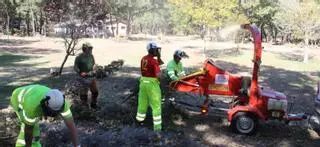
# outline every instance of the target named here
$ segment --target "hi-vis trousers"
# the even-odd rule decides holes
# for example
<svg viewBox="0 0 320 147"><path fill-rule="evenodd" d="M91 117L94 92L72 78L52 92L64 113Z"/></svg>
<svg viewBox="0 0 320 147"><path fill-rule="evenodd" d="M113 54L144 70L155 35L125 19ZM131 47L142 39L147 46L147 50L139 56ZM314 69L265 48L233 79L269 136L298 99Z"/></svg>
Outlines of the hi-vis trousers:
<svg viewBox="0 0 320 147"><path fill-rule="evenodd" d="M139 88L138 107L137 113L136 117L137 121L144 121L145 119L148 106L150 106L152 110L153 121L153 125L154 131L161 131L161 125L162 121L161 116L161 92L159 84L160 84L158 78L142 77L141 76Z"/></svg>
<svg viewBox="0 0 320 147"><path fill-rule="evenodd" d="M33 130L33 136L32 147L41 147L40 140L40 131L39 124L35 124ZM18 138L16 142L16 147L24 147L26 145L24 135L25 135L24 132L25 124L23 123L21 123L21 127L20 132Z"/></svg>

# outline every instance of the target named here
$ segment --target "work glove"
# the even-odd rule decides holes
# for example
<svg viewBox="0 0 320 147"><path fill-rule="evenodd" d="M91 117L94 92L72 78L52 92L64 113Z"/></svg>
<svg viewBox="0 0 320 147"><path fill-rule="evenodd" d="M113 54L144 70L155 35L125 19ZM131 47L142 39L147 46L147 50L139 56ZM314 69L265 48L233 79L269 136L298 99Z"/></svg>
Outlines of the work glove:
<svg viewBox="0 0 320 147"><path fill-rule="evenodd" d="M82 77L87 77L88 75L89 74L85 72L81 72L80 75Z"/></svg>
<svg viewBox="0 0 320 147"><path fill-rule="evenodd" d="M95 76L97 74L93 71L89 71L91 72L88 72L88 76L91 77Z"/></svg>

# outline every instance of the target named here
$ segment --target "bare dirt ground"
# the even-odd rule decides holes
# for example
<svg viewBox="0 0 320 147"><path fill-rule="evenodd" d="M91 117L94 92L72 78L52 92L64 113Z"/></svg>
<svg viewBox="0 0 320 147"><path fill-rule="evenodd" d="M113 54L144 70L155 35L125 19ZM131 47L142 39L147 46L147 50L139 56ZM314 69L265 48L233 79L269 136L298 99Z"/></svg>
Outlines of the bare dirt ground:
<svg viewBox="0 0 320 147"><path fill-rule="evenodd" d="M263 123L260 127L257 134L253 136L245 136L232 133L228 127L218 118L195 116L189 116L175 109L165 100L163 107L164 130L160 138L151 130L152 122L149 115L145 126L138 126L134 121L137 104L137 97L136 93L139 74L139 59L146 54L146 40L141 41L86 39L81 42L89 41L94 47L93 53L96 59L97 64L106 65L113 60L124 59L125 63L123 68L109 77L99 80L99 87L101 91L99 98L100 109L96 112L77 105L77 97L68 93L68 98L74 102L72 108L79 132L82 145L87 146L319 146L320 138L315 132L302 125L287 126L283 123L273 122ZM73 82L76 75L72 72L72 67L75 56L70 56L65 66L64 74L60 77L49 77L50 68L58 68L64 56L64 47L61 39L53 38L28 38L8 37L2 36L0 40L0 93L1 119L1 134L7 134L0 139L0 146L10 146L14 141L18 129L15 115L7 109L10 94L14 88L24 84L35 83L45 84L51 87L56 87L68 92L65 86ZM315 91L315 83L320 77L319 69L300 71L292 70L292 67L281 67L266 65L261 68L261 82L263 86L270 87L296 98L291 100L295 103L293 111L298 112L313 112L313 99ZM175 38L171 37L158 42L163 47L162 51L163 61L169 62L175 49L184 49L191 58L183 61L189 71L199 68L204 60L208 57L214 58L220 66L235 73L247 73L251 70L250 59L242 59L248 60L249 66L236 61L224 60L219 56L237 56L251 49L252 45L241 45L240 52L233 51L238 45L230 43L207 43L207 56L203 56L203 42L199 40L188 40L184 38ZM41 125L43 134L42 141L45 146L66 146L70 145L68 133L60 119L56 121L42 121ZM295 46L277 46L265 45L265 52L289 55L301 53L302 49ZM310 49L313 59L320 61L319 49Z"/></svg>

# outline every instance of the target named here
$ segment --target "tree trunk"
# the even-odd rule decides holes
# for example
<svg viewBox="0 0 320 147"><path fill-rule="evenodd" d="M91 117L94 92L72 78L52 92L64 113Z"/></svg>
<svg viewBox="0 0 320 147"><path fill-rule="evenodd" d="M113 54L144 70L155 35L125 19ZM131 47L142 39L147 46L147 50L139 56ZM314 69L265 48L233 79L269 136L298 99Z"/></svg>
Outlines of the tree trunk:
<svg viewBox="0 0 320 147"><path fill-rule="evenodd" d="M116 33L118 37L119 34L119 21L120 20L116 19L116 24L117 22L116 26L117 24Z"/></svg>
<svg viewBox="0 0 320 147"><path fill-rule="evenodd" d="M127 12L127 25L126 36L128 37L130 35L131 31L131 24L132 18L130 9L128 9Z"/></svg>
<svg viewBox="0 0 320 147"><path fill-rule="evenodd" d="M266 41L263 39L266 39L264 28L264 24L263 23L259 25L260 31L261 29L261 35L262 33L261 38L262 36L261 40L262 42Z"/></svg>
<svg viewBox="0 0 320 147"><path fill-rule="evenodd" d="M65 57L63 61L59 70L59 73L61 76L63 68L68 58L69 54L67 53L65 56Z"/></svg>
<svg viewBox="0 0 320 147"><path fill-rule="evenodd" d="M139 25L139 32L142 33L143 33L143 27L141 23Z"/></svg>
<svg viewBox="0 0 320 147"><path fill-rule="evenodd" d="M29 12L30 14L29 10L26 15L26 21L25 19L26 23L26 28L27 36L30 36L30 30L29 32L30 28L30 16Z"/></svg>
<svg viewBox="0 0 320 147"><path fill-rule="evenodd" d="M36 28L35 23L34 12L32 11L30 11L31 15L31 23L32 31L32 35L35 36L36 34Z"/></svg>
<svg viewBox="0 0 320 147"><path fill-rule="evenodd" d="M39 34L42 35L43 35L43 32L44 28L43 30L44 22L44 16L42 11L40 11L39 25Z"/></svg>
<svg viewBox="0 0 320 147"><path fill-rule="evenodd" d="M278 32L278 31L275 27L274 32L274 43L277 44L278 44L277 42Z"/></svg>
<svg viewBox="0 0 320 147"><path fill-rule="evenodd" d="M64 59L61 65L59 70L59 74L62 74L62 71L67 60L69 56L72 52L74 50L74 46L76 46L72 44L75 44L75 40L71 37L71 41L68 43L67 44L66 54ZM67 41L66 39L65 42Z"/></svg>
<svg viewBox="0 0 320 147"><path fill-rule="evenodd" d="M112 14L110 12L109 16L110 14L110 21L112 34L112 37L115 37L115 33L113 25Z"/></svg>
<svg viewBox="0 0 320 147"><path fill-rule="evenodd" d="M22 18L21 17L21 13L19 13L18 16L18 27L21 33L21 24Z"/></svg>
<svg viewBox="0 0 320 147"><path fill-rule="evenodd" d="M7 14L6 27L6 31L7 35L9 35L10 27L10 16L8 12Z"/></svg>
<svg viewBox="0 0 320 147"><path fill-rule="evenodd" d="M206 57L206 50L207 46L206 37L205 37L207 33L207 29L206 25L202 25L204 26L202 27L205 31L205 34L203 40L204 41L203 44L203 55L205 59Z"/></svg>
<svg viewBox="0 0 320 147"><path fill-rule="evenodd" d="M46 36L47 34L46 35L47 29L47 20L46 16L45 16L43 24L43 36L47 37Z"/></svg>
<svg viewBox="0 0 320 147"><path fill-rule="evenodd" d="M305 43L304 56L304 60L303 61L304 63L308 63L309 53L309 38L308 31L305 35L305 40L304 38Z"/></svg>
<svg viewBox="0 0 320 147"><path fill-rule="evenodd" d="M127 22L127 26L126 35L129 36L131 31L131 21L129 19Z"/></svg>

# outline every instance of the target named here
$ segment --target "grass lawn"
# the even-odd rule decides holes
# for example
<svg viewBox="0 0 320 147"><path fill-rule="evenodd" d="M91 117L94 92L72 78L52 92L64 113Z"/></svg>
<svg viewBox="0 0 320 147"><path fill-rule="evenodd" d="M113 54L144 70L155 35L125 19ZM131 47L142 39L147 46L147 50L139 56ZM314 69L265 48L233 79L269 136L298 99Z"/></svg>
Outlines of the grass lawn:
<svg viewBox="0 0 320 147"><path fill-rule="evenodd" d="M0 53L0 107L8 104L10 96L13 90L19 86L32 83L34 79L33 77L37 74L34 70L38 70L38 69L34 67L42 63L22 63L25 61L38 58L37 56L24 55L20 55L5 53Z"/></svg>
<svg viewBox="0 0 320 147"><path fill-rule="evenodd" d="M294 61L284 57L284 55L267 52L262 52L262 59L261 57L262 62L261 66L270 66L287 70L301 72L319 72L320 70L320 60L315 59L311 59L308 63L304 63L300 61ZM220 58L217 59L222 60L250 67L254 66L253 65L251 61L253 59L253 55L252 51L251 51L243 50L245 51L241 51L242 54L238 56L228 56Z"/></svg>

